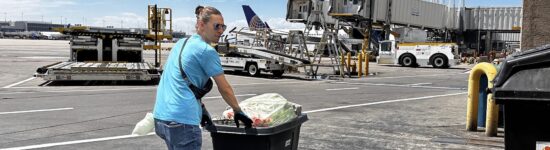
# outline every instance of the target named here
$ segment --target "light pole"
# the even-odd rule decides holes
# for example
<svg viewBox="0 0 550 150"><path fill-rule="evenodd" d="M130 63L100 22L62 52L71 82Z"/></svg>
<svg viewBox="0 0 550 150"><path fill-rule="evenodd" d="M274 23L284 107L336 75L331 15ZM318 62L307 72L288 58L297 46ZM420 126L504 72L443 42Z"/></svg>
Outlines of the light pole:
<svg viewBox="0 0 550 150"><path fill-rule="evenodd" d="M5 17L3 18L5 18L5 22L7 22L7 12L4 12Z"/></svg>

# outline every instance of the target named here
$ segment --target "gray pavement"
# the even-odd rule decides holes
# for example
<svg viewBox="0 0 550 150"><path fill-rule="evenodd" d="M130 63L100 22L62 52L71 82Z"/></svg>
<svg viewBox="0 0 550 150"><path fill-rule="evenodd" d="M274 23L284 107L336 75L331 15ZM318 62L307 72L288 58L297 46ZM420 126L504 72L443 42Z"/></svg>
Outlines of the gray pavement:
<svg viewBox="0 0 550 150"><path fill-rule="evenodd" d="M299 80L300 74L287 74L282 78L272 78L269 74L254 78L236 73L227 73L227 77L232 85L239 100L266 93L279 93L289 100L302 105L309 118L301 127L299 149L420 149L504 149L503 132L499 132L497 137L485 137L483 131L473 132L465 131L467 72L471 66L463 65L448 69L420 68L405 68L371 63L371 71L377 74L361 78L346 78L334 80ZM41 79L31 78L36 68L53 62L66 60L68 48L63 41L39 41L5 40L0 39L0 62L2 62L0 87L0 121L0 148L77 149L166 149L162 140L154 135L134 137L129 135L137 122L152 110L155 99L156 85L147 83L95 82L47 83ZM204 101L212 115L219 116L227 106L219 96L218 90L213 90ZM212 149L210 133L203 131L203 149ZM151 59L152 52L146 52L147 58Z"/></svg>

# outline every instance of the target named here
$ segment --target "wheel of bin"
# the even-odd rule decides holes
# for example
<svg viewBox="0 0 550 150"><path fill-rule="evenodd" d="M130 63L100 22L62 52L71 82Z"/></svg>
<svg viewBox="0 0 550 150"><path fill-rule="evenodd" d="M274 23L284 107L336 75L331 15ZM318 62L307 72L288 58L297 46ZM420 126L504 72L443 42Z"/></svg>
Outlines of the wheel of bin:
<svg viewBox="0 0 550 150"><path fill-rule="evenodd" d="M431 63L434 68L447 68L448 64L448 59L443 55L438 55L434 56Z"/></svg>
<svg viewBox="0 0 550 150"><path fill-rule="evenodd" d="M279 70L276 70L272 71L274 77L280 77L278 78L282 77L282 76L284 72L285 71Z"/></svg>
<svg viewBox="0 0 550 150"><path fill-rule="evenodd" d="M250 63L247 68L247 70L250 76L258 76L260 73L260 71L255 63Z"/></svg>
<svg viewBox="0 0 550 150"><path fill-rule="evenodd" d="M409 54L404 54L401 58L401 60L400 61L402 66L408 67L412 67L416 64L416 60L413 55Z"/></svg>

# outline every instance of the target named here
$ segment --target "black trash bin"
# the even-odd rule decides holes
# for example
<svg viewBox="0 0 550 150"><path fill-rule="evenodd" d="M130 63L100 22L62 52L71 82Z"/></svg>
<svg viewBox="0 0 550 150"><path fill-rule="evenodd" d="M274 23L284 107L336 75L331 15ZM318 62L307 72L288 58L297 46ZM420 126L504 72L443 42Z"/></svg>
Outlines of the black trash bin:
<svg viewBox="0 0 550 150"><path fill-rule="evenodd" d="M494 98L497 104L504 104L504 110L505 150L532 150L536 148L546 147L545 143L550 147L550 45L546 45L535 49L524 52L507 59L502 65L500 70L495 80L494 89Z"/></svg>
<svg viewBox="0 0 550 150"><path fill-rule="evenodd" d="M308 120L307 114L300 114L295 118L285 123L271 127L261 127L248 129L240 128L236 128L233 123L220 123L220 121L214 120L215 128L206 128L211 134L214 150L297 150L301 124Z"/></svg>

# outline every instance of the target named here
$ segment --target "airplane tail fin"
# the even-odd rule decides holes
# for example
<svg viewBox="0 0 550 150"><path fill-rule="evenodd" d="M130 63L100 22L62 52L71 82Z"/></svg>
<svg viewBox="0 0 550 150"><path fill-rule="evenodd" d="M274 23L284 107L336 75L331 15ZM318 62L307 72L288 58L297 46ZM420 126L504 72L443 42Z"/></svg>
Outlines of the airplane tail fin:
<svg viewBox="0 0 550 150"><path fill-rule="evenodd" d="M246 17L248 25L251 30L264 29L270 29L270 28L267 24L267 23L262 21L251 8L250 6L246 5L242 5L244 13Z"/></svg>

